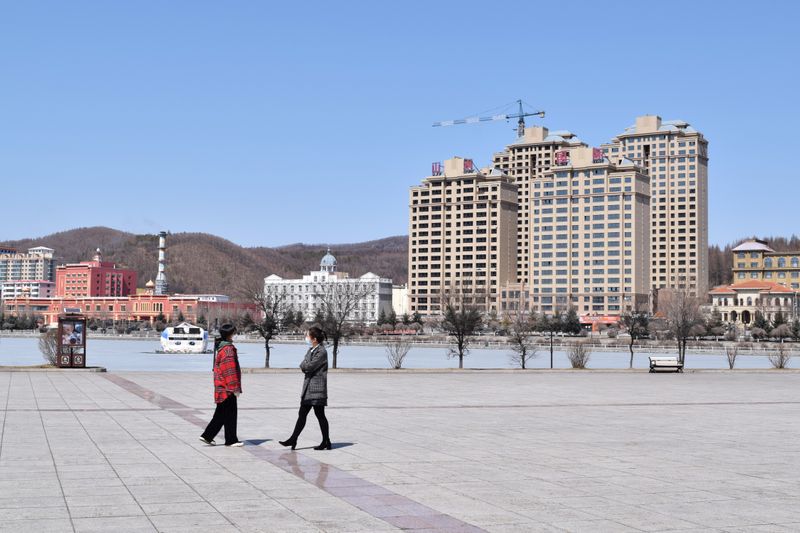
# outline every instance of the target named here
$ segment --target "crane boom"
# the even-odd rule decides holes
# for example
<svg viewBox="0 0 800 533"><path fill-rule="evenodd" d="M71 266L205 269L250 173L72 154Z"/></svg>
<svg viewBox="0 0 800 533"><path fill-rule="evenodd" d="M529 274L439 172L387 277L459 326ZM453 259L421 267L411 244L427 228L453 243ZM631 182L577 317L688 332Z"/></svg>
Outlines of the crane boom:
<svg viewBox="0 0 800 533"><path fill-rule="evenodd" d="M543 119L546 111L539 111L526 113L523 109L522 100L516 100L519 107L519 112L515 114L501 114L479 117L471 117L459 119L433 122L432 127L443 127L464 124L471 124L485 122L507 120L514 118L518 118L518 136L523 136L525 125L524 118L530 116L538 116Z"/></svg>

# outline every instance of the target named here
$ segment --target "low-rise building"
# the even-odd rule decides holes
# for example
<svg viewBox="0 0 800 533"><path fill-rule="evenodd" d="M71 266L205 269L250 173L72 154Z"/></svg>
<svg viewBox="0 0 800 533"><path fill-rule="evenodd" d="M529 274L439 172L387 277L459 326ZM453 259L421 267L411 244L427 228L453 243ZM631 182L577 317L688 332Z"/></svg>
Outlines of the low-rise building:
<svg viewBox="0 0 800 533"><path fill-rule="evenodd" d="M744 242L733 249L733 261L732 270L734 283L739 283L745 280L756 280L775 283L796 290L800 290L800 251L777 252L770 247L767 241L753 239Z"/></svg>
<svg viewBox="0 0 800 533"><path fill-rule="evenodd" d="M411 315L408 297L408 287L406 283L401 285L393 285L392 290L392 307L397 317L401 317L404 315Z"/></svg>
<svg viewBox="0 0 800 533"><path fill-rule="evenodd" d="M757 312L769 321L774 321L779 312L785 320L792 320L800 316L798 305L800 302L797 291L775 282L754 279L714 288L709 293L711 300L711 309L720 312L723 321L732 323L740 327L749 327L753 322Z"/></svg>
<svg viewBox="0 0 800 533"><path fill-rule="evenodd" d="M86 297L66 296L50 298L21 297L4 300L2 304L2 312L12 316L20 316L27 315L43 317L45 325L55 323L59 315L64 313L65 308L78 309L90 319L140 321L154 322L161 318L168 323L182 318L195 324L201 316L211 325L222 320L234 318L249 313L253 318L257 316L258 310L254 304L247 303L202 301L198 296L173 295L156 295L151 292L121 297Z"/></svg>
<svg viewBox="0 0 800 533"><path fill-rule="evenodd" d="M325 313L324 298L343 299L345 294L361 294L365 296L354 304L347 316L347 321L375 325L381 312L387 315L392 311L393 289L392 280L369 272L358 278L350 278L348 273L338 271L336 259L328 249L320 264L320 269L298 279L285 279L273 274L264 279L264 293L280 294L284 299L285 304L295 312L300 311L308 321L319 312Z"/></svg>

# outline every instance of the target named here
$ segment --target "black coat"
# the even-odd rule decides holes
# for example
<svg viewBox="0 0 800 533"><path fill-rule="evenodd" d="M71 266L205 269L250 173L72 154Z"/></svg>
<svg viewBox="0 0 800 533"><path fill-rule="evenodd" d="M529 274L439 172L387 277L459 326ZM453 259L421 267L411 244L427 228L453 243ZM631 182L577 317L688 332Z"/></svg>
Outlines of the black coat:
<svg viewBox="0 0 800 533"><path fill-rule="evenodd" d="M327 376L328 366L327 351L323 343L309 349L300 365L300 369L304 372L305 376L301 397L301 401L314 400L322 400L327 399Z"/></svg>

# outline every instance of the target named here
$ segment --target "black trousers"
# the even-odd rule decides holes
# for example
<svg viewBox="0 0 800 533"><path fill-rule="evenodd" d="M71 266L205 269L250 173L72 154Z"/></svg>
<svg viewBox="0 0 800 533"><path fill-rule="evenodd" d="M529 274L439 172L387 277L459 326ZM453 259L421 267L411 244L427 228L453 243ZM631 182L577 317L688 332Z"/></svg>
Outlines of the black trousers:
<svg viewBox="0 0 800 533"><path fill-rule="evenodd" d="M319 405L301 405L298 414L298 418L292 435L289 440L296 440L304 428L306 423L307 416L312 408L319 423L323 439L323 443L329 441L329 426L328 421L325 415L325 406Z"/></svg>
<svg viewBox="0 0 800 533"><path fill-rule="evenodd" d="M216 404L216 408L212 419L208 425L202 436L208 440L214 439L224 425L225 431L225 444L228 445L238 442L237 431L237 422L238 414L237 399L234 394L230 394L223 402Z"/></svg>

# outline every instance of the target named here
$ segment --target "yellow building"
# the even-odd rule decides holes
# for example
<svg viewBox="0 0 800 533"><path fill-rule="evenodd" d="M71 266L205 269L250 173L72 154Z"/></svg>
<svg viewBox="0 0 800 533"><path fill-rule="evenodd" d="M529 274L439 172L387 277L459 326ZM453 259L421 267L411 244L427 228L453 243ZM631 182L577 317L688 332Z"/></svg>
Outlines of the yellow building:
<svg viewBox="0 0 800 533"><path fill-rule="evenodd" d="M733 263L732 268L734 283L739 283L745 280L757 280L775 283L795 290L800 289L800 251L784 252L777 252L770 248L766 241L752 239L739 245L733 249Z"/></svg>
<svg viewBox="0 0 800 533"><path fill-rule="evenodd" d="M483 312L497 311L498 288L515 279L516 254L517 187L509 177L499 170L476 170L471 160L455 157L442 163L434 163L431 175L423 180L422 185L411 187L409 201L409 270L408 297L411 313L418 312L424 316L438 316L442 310L442 298L455 292L462 296L465 304L473 305Z"/></svg>
<svg viewBox="0 0 800 533"><path fill-rule="evenodd" d="M628 310L639 310L647 306L650 283L649 268L650 236L650 179L631 161L625 159L612 164L599 149L580 146L556 153L556 165L532 182L531 220L532 250L530 291L532 295L531 310L547 314L566 311L572 306L580 314L617 315Z"/></svg>
<svg viewBox="0 0 800 533"><path fill-rule="evenodd" d="M569 131L563 130L549 131L546 127L534 126L525 128L524 134L508 145L504 151L494 154L493 165L509 176L517 186L519 208L517 213L516 232L516 275L514 281L530 287L531 276L532 248L534 237L532 230L532 208L533 180L539 178L555 165L556 152L575 147L588 146Z"/></svg>
<svg viewBox="0 0 800 533"><path fill-rule="evenodd" d="M602 146L612 163L625 158L639 165L650 178L651 206L651 286L656 290L664 288L685 290L704 300L708 290L708 143L703 135L686 122L679 120L662 121L661 117L653 115L638 116L634 125L627 128L610 143Z"/></svg>

